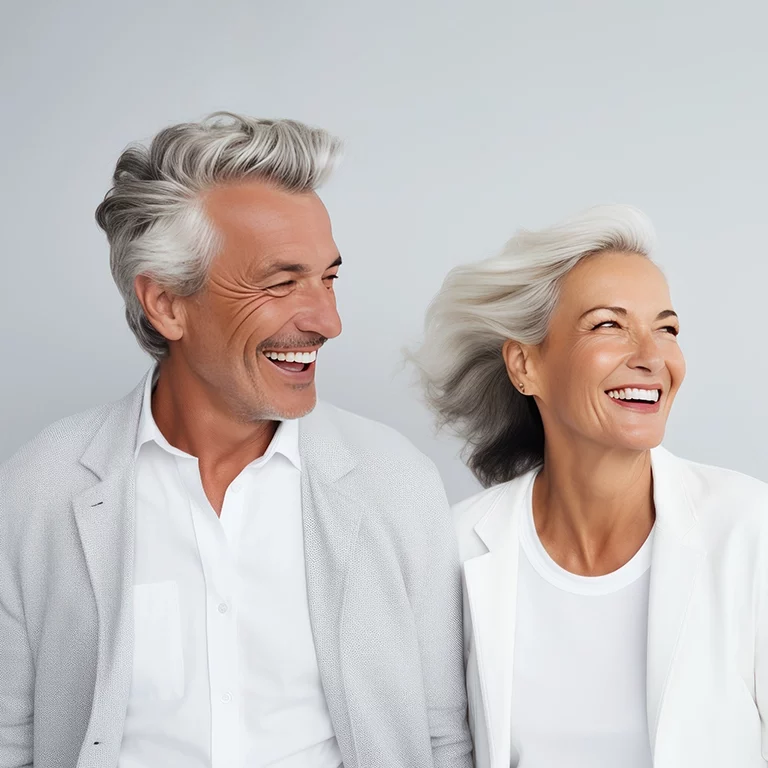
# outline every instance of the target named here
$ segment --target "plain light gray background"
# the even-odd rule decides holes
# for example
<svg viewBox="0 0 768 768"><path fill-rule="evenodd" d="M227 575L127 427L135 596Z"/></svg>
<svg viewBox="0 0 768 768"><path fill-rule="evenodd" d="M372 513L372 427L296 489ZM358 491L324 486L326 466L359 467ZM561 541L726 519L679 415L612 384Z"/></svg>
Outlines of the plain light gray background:
<svg viewBox="0 0 768 768"><path fill-rule="evenodd" d="M330 401L395 426L438 462L452 501L478 488L457 457L458 443L432 435L431 420L399 364L401 346L418 339L425 307L451 266L493 254L519 226L540 227L597 202L628 202L642 207L655 221L661 243L657 255L671 282L690 371L670 422L666 444L680 455L741 470L768 480L765 439L768 433L765 232L768 165L768 5L763 1L685 0L494 2L417 1L185 2L3 2L0 53L2 60L2 277L0 281L1 461L46 424L63 416L124 395L150 365L125 326L120 299L109 275L106 242L92 219L118 154L129 141L148 138L165 125L226 109L267 117L293 117L331 129L347 141L346 161L323 193L345 262L338 290L346 331L323 351L319 367L320 393Z"/></svg>

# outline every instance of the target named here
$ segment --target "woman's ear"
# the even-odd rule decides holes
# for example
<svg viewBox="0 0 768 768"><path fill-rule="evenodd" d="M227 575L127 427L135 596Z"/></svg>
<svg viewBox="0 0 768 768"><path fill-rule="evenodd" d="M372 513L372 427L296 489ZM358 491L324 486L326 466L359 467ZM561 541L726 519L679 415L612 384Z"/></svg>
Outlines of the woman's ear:
<svg viewBox="0 0 768 768"><path fill-rule="evenodd" d="M134 283L134 290L148 320L158 333L170 341L176 341L182 338L184 329L182 313L176 298L148 276L143 274L136 277Z"/></svg>
<svg viewBox="0 0 768 768"><path fill-rule="evenodd" d="M529 350L528 346L513 340L507 340L503 345L502 350L502 354L510 381L522 394L531 394L530 389L530 384L528 380L528 368Z"/></svg>

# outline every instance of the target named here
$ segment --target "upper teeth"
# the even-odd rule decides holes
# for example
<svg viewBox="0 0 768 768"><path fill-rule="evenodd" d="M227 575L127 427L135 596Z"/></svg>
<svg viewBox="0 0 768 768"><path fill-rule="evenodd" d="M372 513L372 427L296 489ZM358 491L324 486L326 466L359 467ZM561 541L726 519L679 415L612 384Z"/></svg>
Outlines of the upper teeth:
<svg viewBox="0 0 768 768"><path fill-rule="evenodd" d="M277 361L295 362L299 363L308 364L316 361L317 351L307 352L278 352L270 351L264 353L269 359Z"/></svg>
<svg viewBox="0 0 768 768"><path fill-rule="evenodd" d="M608 395L615 399L622 399L643 400L651 402L658 402L660 395L660 391L656 389L652 390L632 388L616 390L609 391Z"/></svg>

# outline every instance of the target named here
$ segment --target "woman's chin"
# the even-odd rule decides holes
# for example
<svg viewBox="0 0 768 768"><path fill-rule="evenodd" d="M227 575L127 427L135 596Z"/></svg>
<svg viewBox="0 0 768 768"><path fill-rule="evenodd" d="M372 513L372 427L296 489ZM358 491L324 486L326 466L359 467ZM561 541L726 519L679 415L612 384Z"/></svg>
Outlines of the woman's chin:
<svg viewBox="0 0 768 768"><path fill-rule="evenodd" d="M615 449L636 452L644 452L657 447L662 443L664 434L652 433L654 434L644 434L622 435L617 437L608 443Z"/></svg>

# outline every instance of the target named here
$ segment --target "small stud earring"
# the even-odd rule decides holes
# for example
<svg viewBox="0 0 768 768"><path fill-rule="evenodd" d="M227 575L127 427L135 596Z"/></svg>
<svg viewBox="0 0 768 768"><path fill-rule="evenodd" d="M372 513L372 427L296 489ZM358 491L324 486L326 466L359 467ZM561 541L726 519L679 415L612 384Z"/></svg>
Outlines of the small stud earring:
<svg viewBox="0 0 768 768"><path fill-rule="evenodd" d="M520 391L523 392L525 391L525 387L523 383L519 384Z"/></svg>

